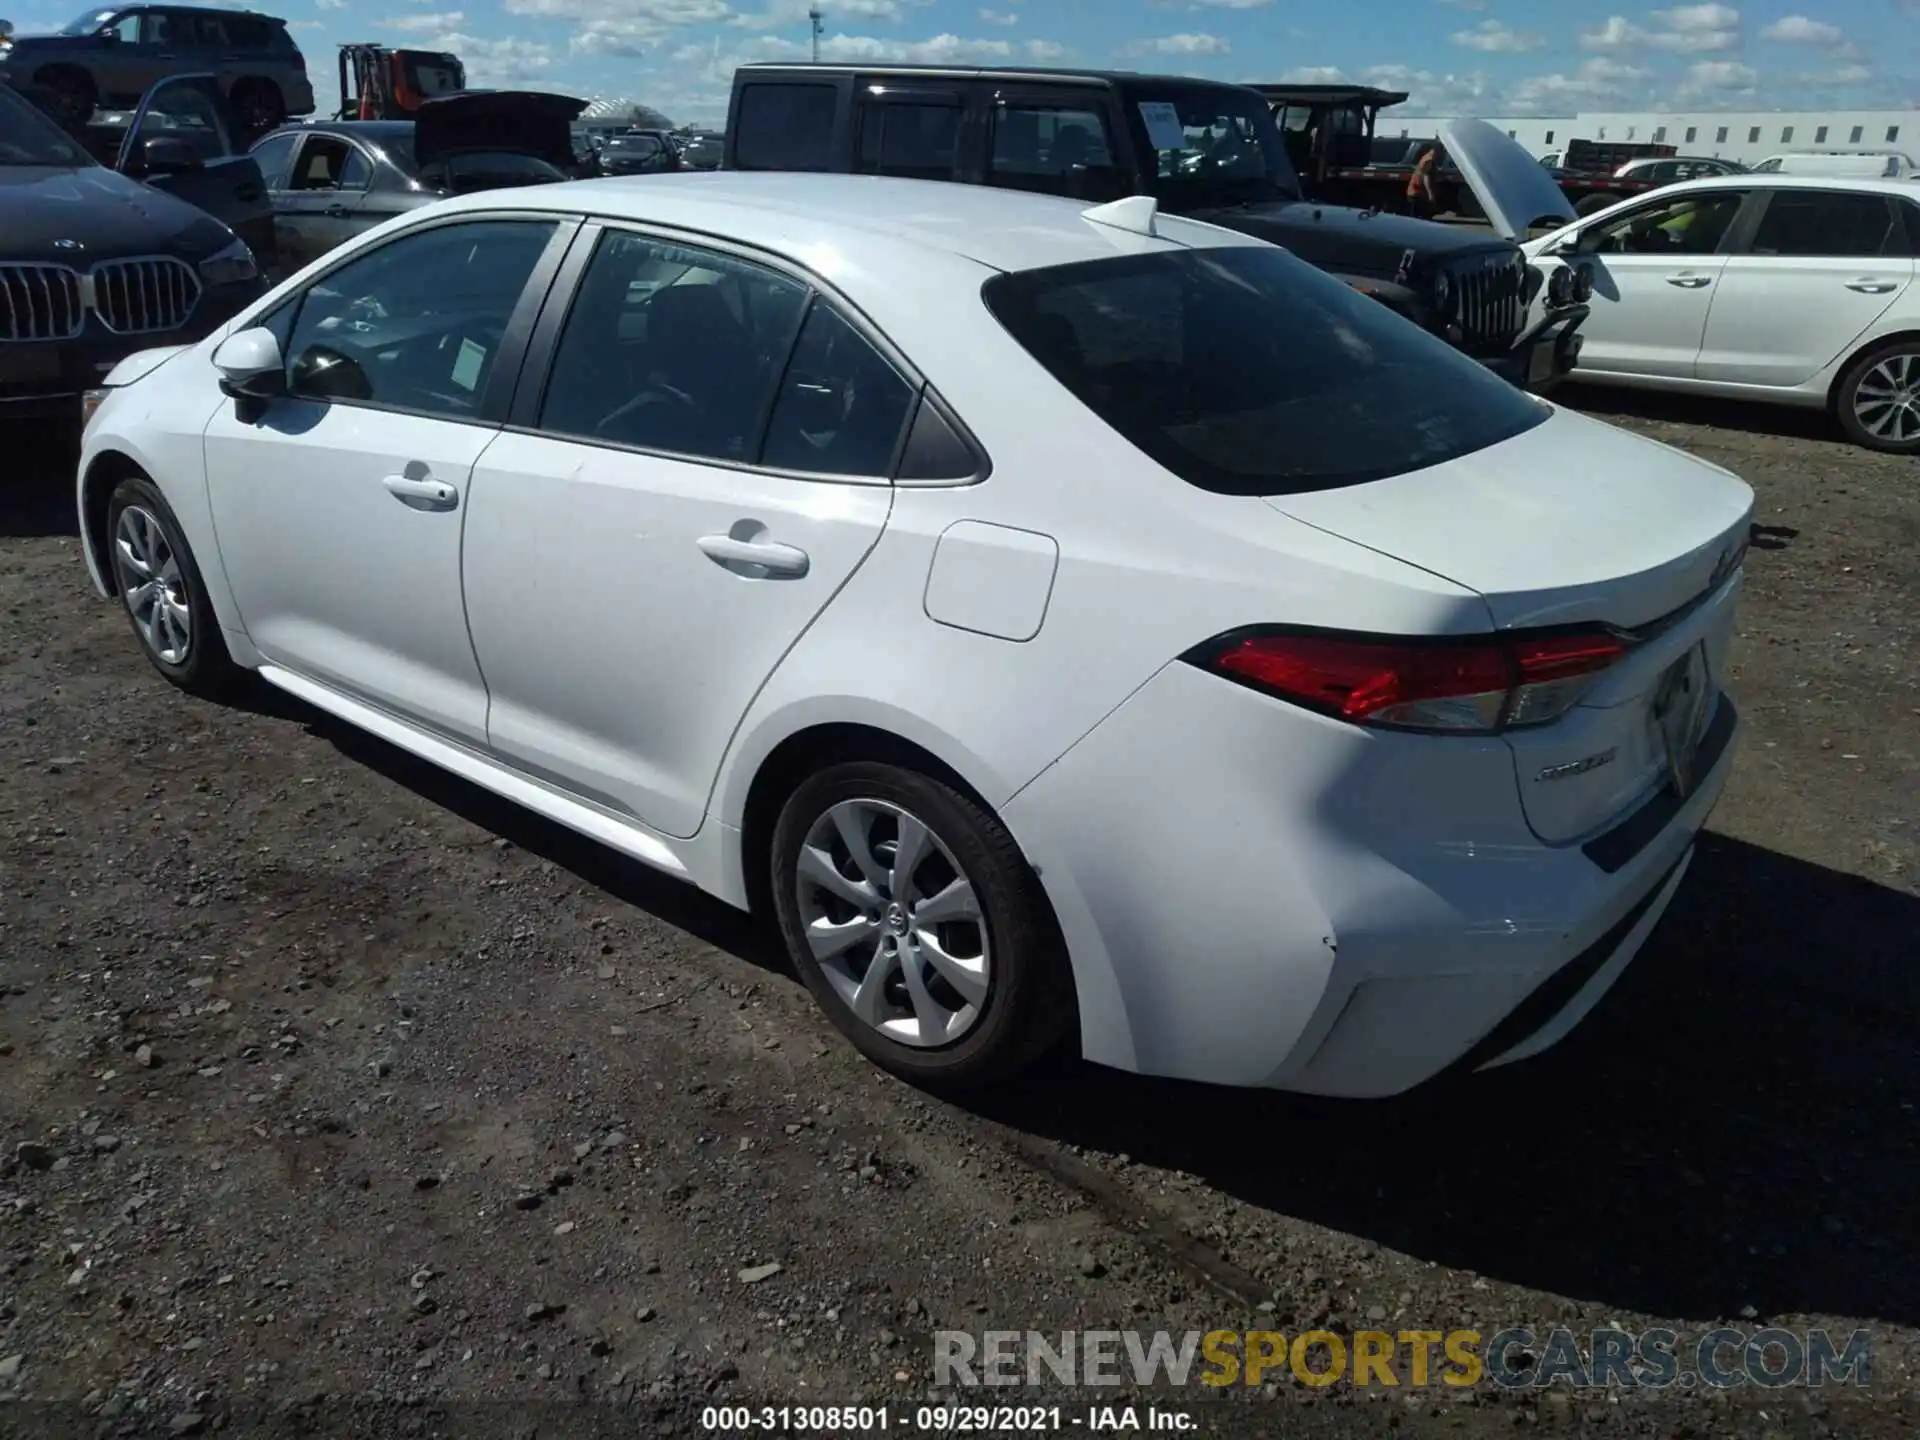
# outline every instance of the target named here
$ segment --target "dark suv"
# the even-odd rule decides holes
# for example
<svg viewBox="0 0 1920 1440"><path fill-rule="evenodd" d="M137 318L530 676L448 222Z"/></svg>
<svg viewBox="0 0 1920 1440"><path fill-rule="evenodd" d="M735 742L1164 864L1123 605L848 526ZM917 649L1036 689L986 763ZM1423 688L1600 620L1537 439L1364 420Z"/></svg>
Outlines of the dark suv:
<svg viewBox="0 0 1920 1440"><path fill-rule="evenodd" d="M1573 367L1586 306L1552 293L1538 319L1529 318L1544 281L1512 241L1492 234L1378 211L1345 208L1306 200L1266 101L1253 89L1197 79L1088 71L755 63L735 70L726 140L726 168L871 173L1040 191L1102 203L1133 195L1152 195L1164 210L1269 240L1387 304L1519 385L1547 389Z"/></svg>
<svg viewBox="0 0 1920 1440"><path fill-rule="evenodd" d="M302 55L282 19L250 11L172 6L134 5L89 10L53 35L0 36L0 78L19 85L33 84L56 96L63 122L85 124L97 110L131 110L158 80L187 71L216 74L246 135L258 135L289 117L313 112L314 95Z"/></svg>

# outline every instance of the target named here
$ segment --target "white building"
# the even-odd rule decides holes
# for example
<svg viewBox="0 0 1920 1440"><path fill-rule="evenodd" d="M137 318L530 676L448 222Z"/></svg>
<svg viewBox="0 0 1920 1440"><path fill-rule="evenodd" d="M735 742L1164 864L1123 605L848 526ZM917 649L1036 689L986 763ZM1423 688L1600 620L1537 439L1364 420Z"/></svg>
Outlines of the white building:
<svg viewBox="0 0 1920 1440"><path fill-rule="evenodd" d="M1724 158L1751 165L1779 152L1811 150L1892 150L1920 156L1920 109L1905 110L1802 112L1770 111L1734 112L1587 112L1555 117L1484 117L1538 157L1564 149L1569 140L1664 143L1675 146L1680 155ZM1441 118L1409 115L1388 109L1378 117L1378 136L1428 137L1436 134Z"/></svg>

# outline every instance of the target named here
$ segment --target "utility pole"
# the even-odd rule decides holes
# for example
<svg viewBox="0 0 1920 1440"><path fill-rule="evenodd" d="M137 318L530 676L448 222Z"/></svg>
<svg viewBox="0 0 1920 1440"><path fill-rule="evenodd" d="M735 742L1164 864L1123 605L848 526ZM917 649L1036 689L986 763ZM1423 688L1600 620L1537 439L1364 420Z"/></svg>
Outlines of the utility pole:
<svg viewBox="0 0 1920 1440"><path fill-rule="evenodd" d="M823 30L823 13L818 3L810 6L808 13L811 29L811 57L814 64L819 62L820 41Z"/></svg>

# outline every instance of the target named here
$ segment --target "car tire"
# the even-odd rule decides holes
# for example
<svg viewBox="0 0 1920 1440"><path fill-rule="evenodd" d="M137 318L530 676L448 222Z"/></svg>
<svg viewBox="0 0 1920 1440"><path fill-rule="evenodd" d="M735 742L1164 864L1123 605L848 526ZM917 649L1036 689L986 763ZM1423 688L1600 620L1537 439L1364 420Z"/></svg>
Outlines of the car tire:
<svg viewBox="0 0 1920 1440"><path fill-rule="evenodd" d="M1065 951L1037 876L1002 823L974 800L938 779L891 763L852 761L829 765L797 786L780 813L770 846L772 896L783 940L797 970L827 1015L864 1055L897 1076L930 1089L955 1091L1003 1081L1037 1059L1066 1033L1075 1012ZM901 875L903 843L914 849Z"/></svg>
<svg viewBox="0 0 1920 1440"><path fill-rule="evenodd" d="M98 105L98 91L90 75L83 70L67 67L56 67L37 72L33 82L40 86L54 107L57 118L64 124L72 126L85 126L91 121Z"/></svg>
<svg viewBox="0 0 1920 1440"><path fill-rule="evenodd" d="M230 657L200 571L175 514L155 485L143 476L122 480L110 497L107 520L108 559L123 609L148 661L174 686L202 698L222 698L231 694L245 674Z"/></svg>
<svg viewBox="0 0 1920 1440"><path fill-rule="evenodd" d="M1920 340L1909 338L1889 342L1864 352L1847 368L1835 390L1834 413L1846 437L1861 446L1884 453L1906 455L1920 454Z"/></svg>
<svg viewBox="0 0 1920 1440"><path fill-rule="evenodd" d="M1584 197L1574 206L1576 215L1582 217L1594 214L1616 203L1622 197L1609 193L1596 193Z"/></svg>
<svg viewBox="0 0 1920 1440"><path fill-rule="evenodd" d="M278 86L267 80L254 78L239 81L233 88L230 97L234 113L248 145L285 122L287 115L285 101Z"/></svg>

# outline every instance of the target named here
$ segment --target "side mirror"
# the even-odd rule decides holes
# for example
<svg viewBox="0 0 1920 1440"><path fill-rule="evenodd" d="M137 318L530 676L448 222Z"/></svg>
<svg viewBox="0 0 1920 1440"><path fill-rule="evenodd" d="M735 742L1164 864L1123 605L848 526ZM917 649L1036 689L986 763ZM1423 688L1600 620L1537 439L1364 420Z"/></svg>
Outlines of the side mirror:
<svg viewBox="0 0 1920 1440"><path fill-rule="evenodd" d="M220 374L220 389L235 399L269 399L286 393L286 374L279 343L273 332L263 327L256 327L232 334L216 348L212 357L213 366Z"/></svg>
<svg viewBox="0 0 1920 1440"><path fill-rule="evenodd" d="M312 345L298 354L291 363L288 389L299 395L324 400L370 400L373 395L372 385L361 365L345 353L328 346Z"/></svg>
<svg viewBox="0 0 1920 1440"><path fill-rule="evenodd" d="M188 142L172 137L154 137L145 141L139 151L139 172L145 174L180 174L204 169L204 163L197 151Z"/></svg>

